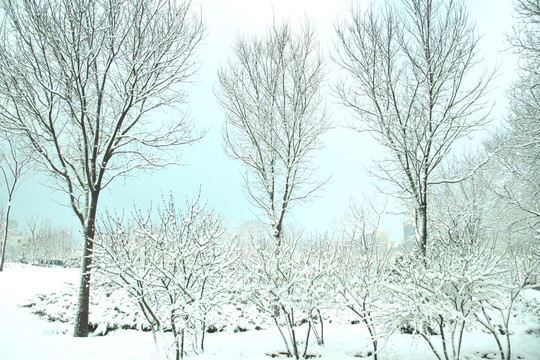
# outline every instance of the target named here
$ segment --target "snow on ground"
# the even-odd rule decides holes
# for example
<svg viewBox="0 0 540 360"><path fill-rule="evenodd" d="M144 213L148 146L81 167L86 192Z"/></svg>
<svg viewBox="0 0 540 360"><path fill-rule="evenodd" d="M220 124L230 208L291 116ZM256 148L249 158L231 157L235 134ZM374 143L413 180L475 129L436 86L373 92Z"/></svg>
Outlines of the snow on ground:
<svg viewBox="0 0 540 360"><path fill-rule="evenodd" d="M113 331L106 336L95 336L83 339L70 336L71 328L65 324L47 321L31 313L31 309L19 307L38 294L48 294L62 290L77 282L78 270L45 268L13 264L8 264L0 276L0 360L24 360L28 359L53 360L71 359L134 360L158 359L151 333L132 330ZM206 353L199 355L189 355L187 359L206 360L229 359L270 360L272 355L284 350L278 331L271 328L266 330L239 333L227 332L207 334ZM535 360L540 359L540 291L526 290L516 309L519 315L514 318L512 339L515 359ZM369 351L367 333L361 325L344 325L334 323L325 325L325 346L310 345L310 354L319 355L321 360L340 359L357 359ZM411 335L395 334L380 354L381 360L418 360L435 358L424 341ZM465 335L462 358L474 360L485 358L498 358L494 341L490 335L478 330L472 330Z"/></svg>
<svg viewBox="0 0 540 360"><path fill-rule="evenodd" d="M136 331L125 331L112 334L106 337L96 337L85 339L73 338L69 333L63 334L66 325L42 320L36 315L30 314L30 309L17 307L37 294L54 292L66 286L66 282L71 283L76 283L80 270L74 269L46 268L8 264L0 275L0 360L25 360L36 359L45 360L78 359L82 360L91 359L152 359L152 340L147 333L140 333Z"/></svg>

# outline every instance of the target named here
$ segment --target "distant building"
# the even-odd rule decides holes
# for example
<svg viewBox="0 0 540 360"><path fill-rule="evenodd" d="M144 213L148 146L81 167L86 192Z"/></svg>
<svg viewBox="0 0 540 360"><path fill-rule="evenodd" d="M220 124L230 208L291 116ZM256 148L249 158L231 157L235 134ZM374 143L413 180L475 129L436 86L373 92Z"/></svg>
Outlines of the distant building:
<svg viewBox="0 0 540 360"><path fill-rule="evenodd" d="M387 230L383 229L379 229L375 231L375 237L377 245L377 250L379 254L382 254L388 251L389 248L388 245L389 234Z"/></svg>

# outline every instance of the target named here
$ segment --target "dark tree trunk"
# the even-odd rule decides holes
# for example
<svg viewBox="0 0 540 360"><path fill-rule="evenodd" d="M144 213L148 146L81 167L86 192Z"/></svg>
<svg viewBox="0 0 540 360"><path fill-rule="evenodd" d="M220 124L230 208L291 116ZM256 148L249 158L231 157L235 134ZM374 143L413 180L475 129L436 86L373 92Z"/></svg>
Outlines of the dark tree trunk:
<svg viewBox="0 0 540 360"><path fill-rule="evenodd" d="M89 313L90 281L90 273L92 260L93 240L85 236L85 243L83 251L83 256L81 266L81 274L78 295L78 302L75 319L74 337L88 337Z"/></svg>
<svg viewBox="0 0 540 360"><path fill-rule="evenodd" d="M95 231L95 226L99 192L91 195L87 216L83 229L84 237L84 243L81 264L81 273L78 294L78 302L75 316L74 333L74 337L87 337L89 332L89 306L90 290L91 268L93 257L93 250Z"/></svg>

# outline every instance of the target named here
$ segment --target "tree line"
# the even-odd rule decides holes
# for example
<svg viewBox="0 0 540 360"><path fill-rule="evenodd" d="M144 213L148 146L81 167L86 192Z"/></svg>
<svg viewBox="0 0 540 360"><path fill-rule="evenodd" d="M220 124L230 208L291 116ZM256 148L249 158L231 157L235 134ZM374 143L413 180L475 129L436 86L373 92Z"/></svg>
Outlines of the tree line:
<svg viewBox="0 0 540 360"><path fill-rule="evenodd" d="M10 240L7 244L6 257L6 261L17 262L48 266L77 267L79 264L78 259L80 255L80 243L73 230L60 226L53 226L49 219L29 218L23 225L12 221L9 230L9 234Z"/></svg>

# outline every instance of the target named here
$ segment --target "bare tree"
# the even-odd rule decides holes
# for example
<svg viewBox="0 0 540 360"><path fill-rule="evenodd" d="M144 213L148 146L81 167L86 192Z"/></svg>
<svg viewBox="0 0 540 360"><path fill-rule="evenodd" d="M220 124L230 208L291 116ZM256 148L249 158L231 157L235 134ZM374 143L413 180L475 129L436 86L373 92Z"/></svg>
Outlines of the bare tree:
<svg viewBox="0 0 540 360"><path fill-rule="evenodd" d="M15 191L20 182L22 175L26 169L25 166L29 160L18 152L14 145L14 141L10 139L6 139L7 151L2 152L0 148L0 170L6 193L7 203L5 211L4 226L0 259L0 272L3 271L6 250L9 230L9 224L11 209L11 205Z"/></svg>
<svg viewBox="0 0 540 360"><path fill-rule="evenodd" d="M539 267L538 257L532 255L527 245L530 245L530 235L526 230L516 225L515 219L519 217L514 208L509 207L489 190L502 176L499 168L491 168L490 163L472 176L458 183L446 184L437 187L430 207L429 218L431 228L430 237L437 244L428 253L427 260L434 268L444 274L445 279L457 284L464 280L459 278L466 270L470 275L467 286L459 285L453 289L460 289L457 293L433 282L425 288L442 290L447 299L457 298L461 307L443 309L443 303L436 299L424 302L428 304L435 301L440 312L437 320L438 326L444 322L448 330L446 335L439 329L437 334L446 336L446 352L454 330L454 335L463 331L455 332L457 322L451 318L452 311L463 309L463 319L472 324L482 325L493 337L497 345L502 360L511 359L510 322L514 308L513 304ZM415 264L419 260L414 260L411 270L423 272L422 276L430 278L429 272ZM476 303L474 307L469 304L470 300L458 298L467 292ZM453 166L469 167L468 163L475 160L465 159ZM470 256L466 268L455 265ZM492 159L499 157L502 153L497 152ZM407 271L401 274L413 278ZM409 292L411 288L403 287L404 292ZM452 259L456 254L463 259ZM441 261L437 257L451 259ZM415 299L409 294L409 299Z"/></svg>
<svg viewBox="0 0 540 360"><path fill-rule="evenodd" d="M199 17L190 11L190 1L110 0L34 0L22 1L2 0L0 4L4 19L4 29L0 41L0 115L2 128L24 135L26 144L56 180L56 185L68 195L71 207L82 225L84 240L79 293L74 336L87 336L91 265L96 216L101 191L117 177L127 175L137 169L156 169L178 161L172 152L177 146L193 141L192 126L185 116L169 122L159 118L149 119L150 111L185 102L186 94L182 86L196 70L194 52L203 35L203 26Z"/></svg>
<svg viewBox="0 0 540 360"><path fill-rule="evenodd" d="M343 104L352 109L358 121L351 125L359 131L370 131L380 143L389 150L389 156L378 164L377 174L395 186L400 194L413 204L418 246L421 255L427 254L429 187L445 181L436 177L435 170L443 161L456 141L486 123L484 96L491 76L471 74L478 63L477 49L478 39L462 2L450 0L404 0L379 10L372 8L365 12L354 10L349 21L336 27L339 40L335 60L348 74L351 81L339 82L336 91Z"/></svg>
<svg viewBox="0 0 540 360"><path fill-rule="evenodd" d="M509 93L510 99L510 110L505 131L496 138L491 146L499 146L503 149L498 152L495 162L501 171L501 181L493 188L497 195L503 199L513 208L522 214L520 218L534 228L538 229L540 221L540 73L538 69L540 65L540 0L516 0L515 7L518 18L514 31L510 38L514 50L519 56L519 63L520 71L518 79L513 85Z"/></svg>
<svg viewBox="0 0 540 360"><path fill-rule="evenodd" d="M224 130L224 139L228 155L243 162L246 170L244 177L247 192L254 205L261 209L270 222L276 241L279 245L285 216L293 202L306 199L321 187L322 183L315 183L312 178L314 168L311 164L312 153L321 147L320 137L329 127L329 121L323 106L321 91L324 76L323 59L318 49L312 25L306 24L297 35L289 24L278 25L274 24L263 38L238 38L234 48L235 58L230 60L218 73L220 85L218 98L226 113L226 122Z"/></svg>

